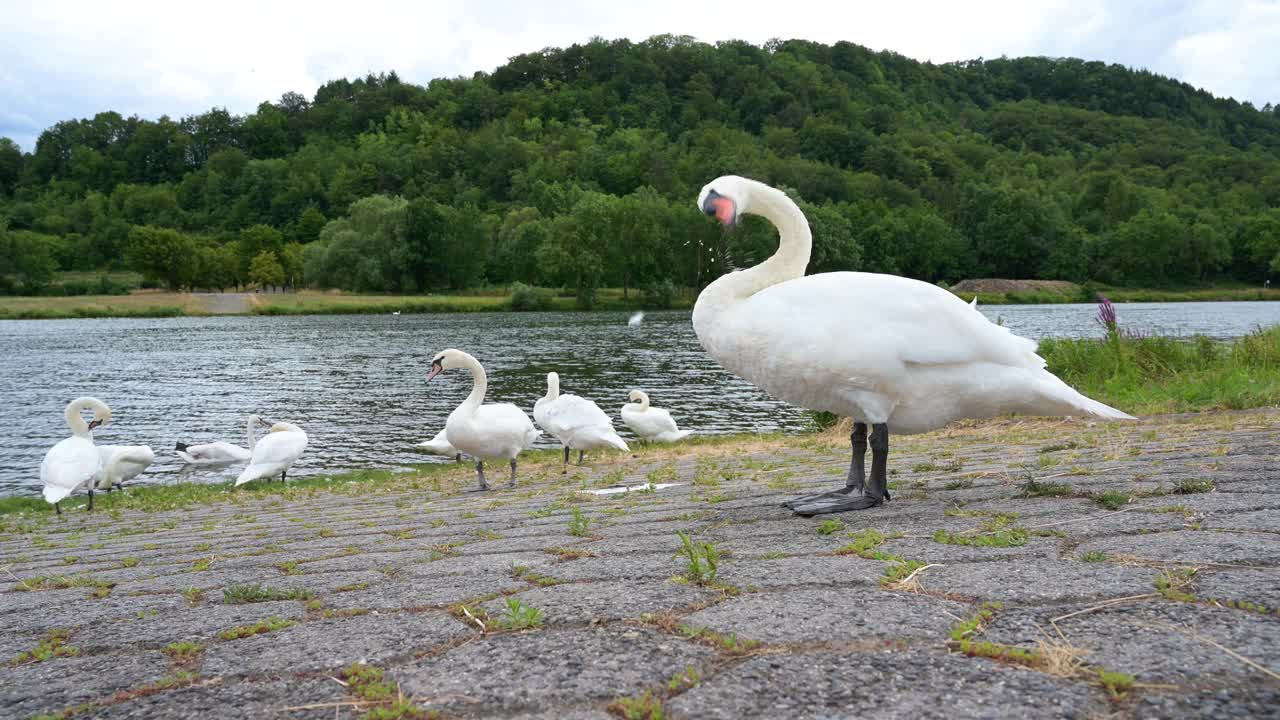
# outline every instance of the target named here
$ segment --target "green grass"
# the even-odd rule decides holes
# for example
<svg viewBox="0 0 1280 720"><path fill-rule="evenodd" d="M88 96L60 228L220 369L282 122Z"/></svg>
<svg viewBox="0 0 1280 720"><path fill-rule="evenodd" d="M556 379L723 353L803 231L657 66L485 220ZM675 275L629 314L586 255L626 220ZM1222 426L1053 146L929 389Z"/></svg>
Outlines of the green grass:
<svg viewBox="0 0 1280 720"><path fill-rule="evenodd" d="M1169 289L1129 288L1110 288L1091 284L1074 292L1062 293L1046 290L1023 292L969 292L956 294L967 303L977 296L979 305L1037 304L1094 303L1099 292L1117 303L1140 302L1188 302L1280 300L1280 290L1259 288L1251 286Z"/></svg>
<svg viewBox="0 0 1280 720"><path fill-rule="evenodd" d="M1073 488L1069 485L1060 483L1042 482L1034 479L1030 479L1021 486L1020 491L1022 496L1027 497L1064 497L1071 496L1074 492Z"/></svg>
<svg viewBox="0 0 1280 720"><path fill-rule="evenodd" d="M543 621L543 615L542 611L527 605L517 598L509 597L505 599L506 605L503 616L497 620L498 627L508 630L520 630L540 627Z"/></svg>
<svg viewBox="0 0 1280 720"><path fill-rule="evenodd" d="M313 598L314 594L310 591L298 588L284 589L271 588L256 584L246 584L242 585L233 585L226 588L223 593L223 602L229 604L241 604L288 600L307 600Z"/></svg>
<svg viewBox="0 0 1280 720"><path fill-rule="evenodd" d="M271 632L289 627L297 623L292 620L288 620L276 616L272 616L265 620L251 625L235 627L218 633L218 637L228 641L250 637Z"/></svg>
<svg viewBox="0 0 1280 720"><path fill-rule="evenodd" d="M1133 498L1127 493L1115 490L1108 490L1092 496L1093 501L1100 506L1108 510L1117 510L1129 503Z"/></svg>
<svg viewBox="0 0 1280 720"><path fill-rule="evenodd" d="M709 584L714 582L717 577L720 554L714 544L707 542L694 543L682 530L677 532L683 546L673 556L683 558L686 566L684 577L691 582L703 584Z"/></svg>
<svg viewBox="0 0 1280 720"><path fill-rule="evenodd" d="M1024 527L1013 527L982 534L975 534L952 533L945 530L937 530L933 536L933 541L943 544L982 547L1010 547L1026 545L1030 532Z"/></svg>
<svg viewBox="0 0 1280 720"><path fill-rule="evenodd" d="M1122 335L1102 340L1045 339L1040 345L1040 354L1047 360L1049 370L1086 395L1130 413L1140 415L1213 409L1242 409L1280 404L1280 325L1223 344L1202 337L1186 340L1164 337L1129 338Z"/></svg>
<svg viewBox="0 0 1280 720"><path fill-rule="evenodd" d="M568 534L577 537L584 537L589 535L590 520L582 512L580 508L574 507L572 510L572 516L568 523Z"/></svg>
<svg viewBox="0 0 1280 720"><path fill-rule="evenodd" d="M21 652L8 660L10 666L41 662L57 657L77 656L80 652L79 648L66 644L70 637L70 630L55 628L47 632L45 636L36 647L30 650Z"/></svg>

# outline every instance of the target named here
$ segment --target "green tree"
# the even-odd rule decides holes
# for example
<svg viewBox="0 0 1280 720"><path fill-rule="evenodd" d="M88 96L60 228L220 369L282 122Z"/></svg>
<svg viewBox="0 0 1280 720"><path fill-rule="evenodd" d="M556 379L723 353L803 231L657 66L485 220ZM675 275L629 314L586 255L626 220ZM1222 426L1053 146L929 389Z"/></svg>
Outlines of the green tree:
<svg viewBox="0 0 1280 720"><path fill-rule="evenodd" d="M130 267L148 278L162 282L171 291L177 291L192 282L198 262L195 243L191 237L172 229L138 225L129 232L126 258Z"/></svg>
<svg viewBox="0 0 1280 720"><path fill-rule="evenodd" d="M264 288L269 287L281 287L285 281L285 271L275 252L268 250L264 250L255 255L251 262L248 276L250 281Z"/></svg>

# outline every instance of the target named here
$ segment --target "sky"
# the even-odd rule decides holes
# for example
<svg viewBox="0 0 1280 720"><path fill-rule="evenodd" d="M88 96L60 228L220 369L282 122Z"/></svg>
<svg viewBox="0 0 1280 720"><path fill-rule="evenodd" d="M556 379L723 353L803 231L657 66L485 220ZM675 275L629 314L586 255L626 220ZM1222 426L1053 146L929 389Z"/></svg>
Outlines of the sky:
<svg viewBox="0 0 1280 720"><path fill-rule="evenodd" d="M1171 76L1216 94L1261 105L1280 102L1280 0L836 0L715 1L647 0L640 2L513 0L368 0L349 2L265 0L194 3L148 0L40 0L0 0L0 132L31 152L40 132L54 123L107 110L154 119L164 114L177 118L219 107L244 114L290 90L310 97L327 80L395 70L406 81L424 84L433 79L490 71L516 54L588 41L591 37L643 39L658 34L690 35L707 42L738 38L759 44L773 38L801 38L827 43L843 40L932 62L1033 55L1104 60Z"/></svg>

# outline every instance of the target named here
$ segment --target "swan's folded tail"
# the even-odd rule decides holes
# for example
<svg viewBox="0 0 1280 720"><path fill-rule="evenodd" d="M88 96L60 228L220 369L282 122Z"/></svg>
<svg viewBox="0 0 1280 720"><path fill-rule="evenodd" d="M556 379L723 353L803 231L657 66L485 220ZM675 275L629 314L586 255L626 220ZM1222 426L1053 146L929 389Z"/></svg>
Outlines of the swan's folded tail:
<svg viewBox="0 0 1280 720"><path fill-rule="evenodd" d="M690 430L677 430L660 433L652 439L657 442L676 442L686 437L693 432Z"/></svg>
<svg viewBox="0 0 1280 720"><path fill-rule="evenodd" d="M1043 392L1060 406L1059 413L1078 417L1093 417L1106 420L1137 420L1137 418L1086 396L1072 388L1060 379L1046 371L1040 371L1045 374L1041 375ZM1045 411L1038 414L1052 414Z"/></svg>
<svg viewBox="0 0 1280 720"><path fill-rule="evenodd" d="M74 491L72 489L51 485L46 485L43 489L43 495L47 502L51 504L59 502L69 496Z"/></svg>

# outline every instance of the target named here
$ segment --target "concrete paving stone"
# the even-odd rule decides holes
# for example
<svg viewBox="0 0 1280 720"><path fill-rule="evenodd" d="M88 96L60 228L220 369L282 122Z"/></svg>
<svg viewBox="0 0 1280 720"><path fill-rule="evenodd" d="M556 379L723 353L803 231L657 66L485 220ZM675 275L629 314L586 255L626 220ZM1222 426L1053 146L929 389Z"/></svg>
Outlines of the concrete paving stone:
<svg viewBox="0 0 1280 720"><path fill-rule="evenodd" d="M1198 683L1229 685L1246 678L1262 682L1266 677L1207 642L1192 636L1196 634L1226 647L1276 672L1280 670L1280 625L1275 619L1235 610L1158 599L1114 606L1060 620L1052 624L1051 620L1087 606L1004 609L981 636L982 640L1030 647L1056 624L1071 645L1088 650L1087 661L1097 666L1134 675L1139 681L1154 683Z"/></svg>
<svg viewBox="0 0 1280 720"><path fill-rule="evenodd" d="M284 671L296 673L339 669L354 662L382 664L394 659L410 657L416 652L425 651L473 634L461 623L442 612L373 614L308 622L248 638L214 644L206 650L201 673L210 676L245 676Z"/></svg>
<svg viewBox="0 0 1280 720"><path fill-rule="evenodd" d="M1161 689L1146 691L1134 702L1133 717L1143 720L1182 720L1234 718L1264 719L1280 717L1280 690L1274 685L1257 685L1184 692Z"/></svg>
<svg viewBox="0 0 1280 720"><path fill-rule="evenodd" d="M706 646L670 636L642 627L611 625L572 630L545 630L494 635L466 643L449 651L397 668L396 675L403 689L416 697L431 696L441 699L432 705L451 715L469 711L493 714L500 712L540 712L549 705L588 702L606 703L616 698L637 694L665 681L690 665L699 666L715 652Z"/></svg>
<svg viewBox="0 0 1280 720"><path fill-rule="evenodd" d="M922 573L918 578L926 588L989 600L1020 603L1068 602L1075 600L1105 599L1151 592L1157 571L1147 568L1122 567L1101 563L1037 560L1025 561L945 564Z"/></svg>
<svg viewBox="0 0 1280 720"><path fill-rule="evenodd" d="M22 631L42 633L54 628L71 628L100 621L134 617L139 613L162 612L176 608L184 607L188 604L179 596L156 595L134 596L114 592L106 598L88 598L89 588L76 588L73 595L65 595L66 591L36 591L29 594L38 596L53 592L60 596L57 600L42 606L28 606L27 610L0 615L0 621L5 627Z"/></svg>
<svg viewBox="0 0 1280 720"><path fill-rule="evenodd" d="M1185 506L1198 513L1240 513L1258 510L1280 508L1280 493L1271 492L1263 493L1250 493L1238 492L1229 493L1212 492L1186 495L1169 495L1135 500L1130 507L1142 509L1154 509L1177 505Z"/></svg>
<svg viewBox="0 0 1280 720"><path fill-rule="evenodd" d="M737 555L720 563L717 580L743 588L766 589L776 587L857 583L877 587L886 563L853 556L812 556L800 555L781 558L767 559ZM681 572L682 568L676 567L675 572Z"/></svg>
<svg viewBox="0 0 1280 720"><path fill-rule="evenodd" d="M816 653L754 657L715 675L666 704L673 720L696 719L782 718L849 719L869 717L910 720L933 718L945 720L1050 717L1068 720L1084 720L1106 709L1101 694L1086 685L985 661L920 649L903 651L868 650L864 652Z"/></svg>
<svg viewBox="0 0 1280 720"><path fill-rule="evenodd" d="M1225 511L1213 512L1206 515L1202 522L1203 527L1210 529L1228 529L1248 531L1276 533L1274 529L1280 527L1280 509L1263 509L1251 511Z"/></svg>
<svg viewBox="0 0 1280 720"><path fill-rule="evenodd" d="M1280 573L1273 569L1253 570L1217 570L1210 568L1201 570L1195 577L1193 591L1200 600L1243 601L1264 608L1280 620Z"/></svg>
<svg viewBox="0 0 1280 720"><path fill-rule="evenodd" d="M704 626L719 632L771 643L840 642L844 641L918 639L943 641L958 617L967 617L971 612L969 606L924 595L896 593L873 587L848 587L787 590L743 594L697 612L685 618L684 623L697 627Z"/></svg>
<svg viewBox="0 0 1280 720"><path fill-rule="evenodd" d="M328 606L336 609L351 608L364 608L374 610L384 610L426 608L443 608L455 603L490 594L524 589L527 584L510 576L491 573L479 573L471 577L463 574L438 577L400 577L380 583L372 584L366 589L331 594L325 597Z"/></svg>
<svg viewBox="0 0 1280 720"><path fill-rule="evenodd" d="M215 568L209 570L176 572L118 586L113 592L124 594L151 593L178 593L190 588L196 588L201 590L220 589L231 585L256 583L265 584L281 576L279 571L272 567L246 568L235 570L220 570Z"/></svg>
<svg viewBox="0 0 1280 720"><path fill-rule="evenodd" d="M673 555L674 551L667 553L623 555L604 555L556 565L553 572L556 577L567 580L609 580L642 578L663 579L682 573L682 565ZM594 552L592 545L582 546Z"/></svg>
<svg viewBox="0 0 1280 720"><path fill-rule="evenodd" d="M1081 544L1079 552L1102 551L1111 556L1133 556L1141 559L1192 564L1199 562L1247 565L1274 565L1280 562L1280 534L1244 533L1188 530L1174 532L1100 539Z"/></svg>
<svg viewBox="0 0 1280 720"><path fill-rule="evenodd" d="M288 718L296 720L332 720L335 716L335 707L323 707L303 710L285 709L309 705L338 703L344 699L342 688L331 680L293 679L286 681L246 682L214 682L142 697L104 707L85 716L91 720L132 720L205 718L214 719L263 718ZM342 719L355 717L347 707L342 707Z"/></svg>
<svg viewBox="0 0 1280 720"><path fill-rule="evenodd" d="M566 583L547 587L538 587L521 591L516 597L525 604L543 611L546 624L598 622L640 617L644 614L683 610L693 605L716 597L716 593L701 589L695 585L650 580L639 581ZM504 597L484 603L485 611L493 618L502 617L507 606Z"/></svg>
<svg viewBox="0 0 1280 720"><path fill-rule="evenodd" d="M876 549L902 558L941 563L956 562L1029 561L1056 557L1058 543L1056 538L1030 537L1025 545L1008 547L955 545L937 542L930 538L901 538L888 540Z"/></svg>
<svg viewBox="0 0 1280 720"><path fill-rule="evenodd" d="M160 648L172 642L206 640L215 636L218 632L240 625L251 624L273 616L297 620L304 615L303 603L299 601L276 601L236 605L211 604L193 608L173 609L126 618L95 623L83 627L74 634L74 644L88 651L131 646Z"/></svg>
<svg viewBox="0 0 1280 720"><path fill-rule="evenodd" d="M42 662L0 669L0 717L23 718L41 714L53 714L66 708L158 681L168 673L168 659L159 651L129 654L115 653L55 658Z"/></svg>

